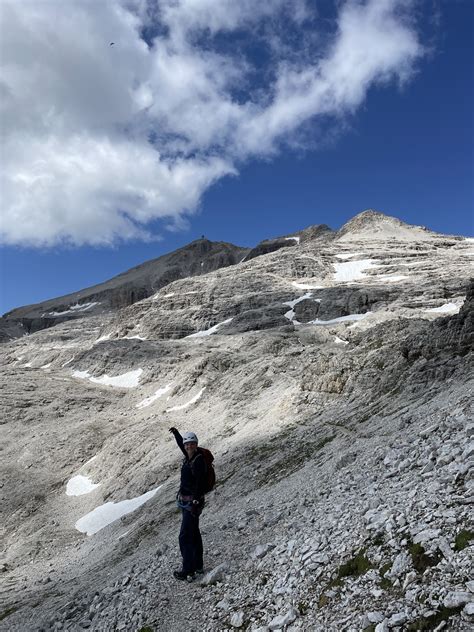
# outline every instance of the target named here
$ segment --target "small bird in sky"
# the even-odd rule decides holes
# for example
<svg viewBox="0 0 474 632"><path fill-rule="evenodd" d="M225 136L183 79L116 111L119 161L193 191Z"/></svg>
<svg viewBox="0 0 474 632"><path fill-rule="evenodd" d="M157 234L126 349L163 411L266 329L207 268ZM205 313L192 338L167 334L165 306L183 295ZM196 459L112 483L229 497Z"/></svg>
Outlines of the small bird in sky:
<svg viewBox="0 0 474 632"><path fill-rule="evenodd" d="M111 41L110 46L113 46L114 44L114 42L112 42Z"/></svg>

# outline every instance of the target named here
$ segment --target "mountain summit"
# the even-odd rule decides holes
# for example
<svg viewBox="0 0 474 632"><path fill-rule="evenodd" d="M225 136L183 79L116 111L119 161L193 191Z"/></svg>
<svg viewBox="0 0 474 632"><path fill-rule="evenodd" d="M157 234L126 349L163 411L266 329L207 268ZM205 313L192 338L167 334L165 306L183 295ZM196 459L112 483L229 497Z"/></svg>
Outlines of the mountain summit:
<svg viewBox="0 0 474 632"><path fill-rule="evenodd" d="M386 215L375 210L369 209L360 213L346 223L338 232L339 238L348 239L357 235L361 238L389 239L394 238L413 241L423 239L428 239L437 235L423 227L408 224L394 217Z"/></svg>

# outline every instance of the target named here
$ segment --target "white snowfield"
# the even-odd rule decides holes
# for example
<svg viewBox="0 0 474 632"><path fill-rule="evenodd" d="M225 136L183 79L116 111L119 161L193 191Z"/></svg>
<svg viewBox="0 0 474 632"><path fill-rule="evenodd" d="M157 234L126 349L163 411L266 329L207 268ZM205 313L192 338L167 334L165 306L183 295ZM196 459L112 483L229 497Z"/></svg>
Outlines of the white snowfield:
<svg viewBox="0 0 474 632"><path fill-rule="evenodd" d="M142 409L149 406L153 403L163 395L167 393L171 388L171 384L169 384L164 387L159 389L152 395L146 398L137 404L135 408Z"/></svg>
<svg viewBox="0 0 474 632"><path fill-rule="evenodd" d="M360 252L354 252L352 253L346 253L336 254L335 256L338 258L343 260L350 259L356 256L360 256L364 254Z"/></svg>
<svg viewBox="0 0 474 632"><path fill-rule="evenodd" d="M313 285L300 283L296 282L292 282L292 285L297 288L300 289L323 289L324 287L325 286L317 285Z"/></svg>
<svg viewBox="0 0 474 632"><path fill-rule="evenodd" d="M94 484L90 478L80 475L76 475L68 481L66 488L66 495L71 496L78 496L90 493L96 488L100 486L100 484Z"/></svg>
<svg viewBox="0 0 474 632"><path fill-rule="evenodd" d="M82 312L87 311L93 307L102 303L98 302L91 302L89 303L77 304L70 306L67 310L60 312L50 312L46 315L51 316L59 316L69 314L72 312Z"/></svg>
<svg viewBox="0 0 474 632"><path fill-rule="evenodd" d="M448 313L452 314L459 313L461 306L462 308L462 303L460 304L450 302L435 308L431 308L426 310L427 312L436 313Z"/></svg>
<svg viewBox="0 0 474 632"><path fill-rule="evenodd" d="M344 316L329 320L324 320L316 319L307 323L307 324L320 325L329 325L341 323L346 322L350 322L362 320L372 314L372 312L367 312L363 314L353 314Z"/></svg>
<svg viewBox="0 0 474 632"><path fill-rule="evenodd" d="M300 237L299 236L295 236L293 237L286 237L285 240L289 240L287 241L293 240L297 242L299 245L300 241Z"/></svg>
<svg viewBox="0 0 474 632"><path fill-rule="evenodd" d="M232 321L232 318L230 318L217 324L206 330L202 330L190 335L186 336L186 338L192 338L203 337L211 335L217 331L220 327Z"/></svg>
<svg viewBox="0 0 474 632"><path fill-rule="evenodd" d="M334 263L335 273L334 278L336 282L351 282L360 280L366 278L366 274L363 273L370 269L379 267L373 259L363 259L363 260L344 262L346 263Z"/></svg>
<svg viewBox="0 0 474 632"><path fill-rule="evenodd" d="M203 387L193 398L184 404L175 406L170 408L166 410L166 412L170 412L182 410L187 408L196 402L200 399L206 387Z"/></svg>
<svg viewBox="0 0 474 632"><path fill-rule="evenodd" d="M94 342L97 343L109 340L111 336L111 334L107 334L105 335L100 337Z"/></svg>
<svg viewBox="0 0 474 632"><path fill-rule="evenodd" d="M81 518L75 524L75 529L90 536L102 529L123 516L134 511L153 497L162 486L160 486L138 497L116 503L112 502L108 502L98 507Z"/></svg>
<svg viewBox="0 0 474 632"><path fill-rule="evenodd" d="M73 371L72 376L81 379L89 379L91 382L114 387L127 388L133 388L139 386L140 377L144 370L140 368L117 376L109 376L106 374L98 378L91 376L88 371Z"/></svg>

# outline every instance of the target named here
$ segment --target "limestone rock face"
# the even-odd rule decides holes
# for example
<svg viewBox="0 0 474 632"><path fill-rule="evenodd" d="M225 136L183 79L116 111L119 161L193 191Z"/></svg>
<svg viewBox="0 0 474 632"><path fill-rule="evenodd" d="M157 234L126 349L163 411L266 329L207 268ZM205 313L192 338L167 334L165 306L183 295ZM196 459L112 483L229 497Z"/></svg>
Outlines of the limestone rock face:
<svg viewBox="0 0 474 632"><path fill-rule="evenodd" d="M74 311L73 315L42 316L39 309L25 308L24 318L52 319L54 325L25 336L19 320L7 319L11 339L1 344L2 473L0 487L3 535L1 631L182 629L217 630L291 630L434 629L444 616L447 629L472 630L473 482L473 239L441 235L368 210L337 231L313 227L276 241L292 244L249 258L195 242L182 269L170 254L159 279L167 284L150 289L143 275L116 277L100 296L108 306L84 306L99 295L84 293L77 302L53 301L47 312ZM205 552L202 586L174 582L173 571L181 566L178 546L179 514L174 503L182 457L168 429L193 430L215 456L217 487L207 497L201 520ZM200 274L200 257L210 256L214 267ZM192 272L178 278L178 268ZM135 301L145 287L150 294Z"/></svg>
<svg viewBox="0 0 474 632"><path fill-rule="evenodd" d="M66 321L112 311L131 305L151 295L158 290L172 282L182 278L205 274L211 271L238 263L250 250L222 242L212 242L203 238L191 243L183 248L153 260L148 261L103 283L69 295L12 310L0 319L0 341L17 337L15 327L20 327L23 332L30 333L53 326Z"/></svg>

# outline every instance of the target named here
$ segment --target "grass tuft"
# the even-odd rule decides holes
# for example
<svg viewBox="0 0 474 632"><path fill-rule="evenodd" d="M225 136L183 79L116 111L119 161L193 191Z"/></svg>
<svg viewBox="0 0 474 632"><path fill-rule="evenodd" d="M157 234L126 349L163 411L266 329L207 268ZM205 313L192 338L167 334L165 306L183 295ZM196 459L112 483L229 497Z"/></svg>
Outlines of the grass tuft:
<svg viewBox="0 0 474 632"><path fill-rule="evenodd" d="M433 566L436 566L439 562L442 556L438 553L431 555L427 555L424 549L421 544L417 544L411 543L409 546L409 551L412 558L413 565L415 569L418 573L423 574L426 569Z"/></svg>
<svg viewBox="0 0 474 632"><path fill-rule="evenodd" d="M435 630L442 623L447 621L455 615L460 613L464 606L459 606L461 607L449 608L443 607L440 611L428 617L423 617L411 623L406 628L407 632L422 632Z"/></svg>
<svg viewBox="0 0 474 632"><path fill-rule="evenodd" d="M467 547L474 538L474 532L469 530L462 530L456 535L455 541L454 550L459 552Z"/></svg>

